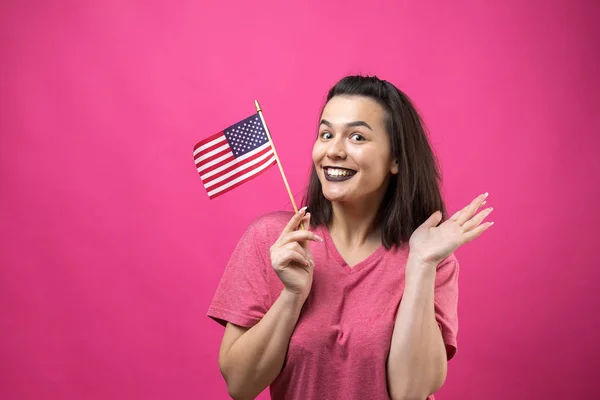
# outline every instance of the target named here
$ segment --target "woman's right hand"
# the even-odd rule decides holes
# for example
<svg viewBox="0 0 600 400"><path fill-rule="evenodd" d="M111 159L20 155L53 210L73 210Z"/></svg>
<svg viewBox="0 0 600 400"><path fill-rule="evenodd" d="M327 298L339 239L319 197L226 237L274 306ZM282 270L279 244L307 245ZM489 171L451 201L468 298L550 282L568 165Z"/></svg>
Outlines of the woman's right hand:
<svg viewBox="0 0 600 400"><path fill-rule="evenodd" d="M309 241L322 241L324 240L309 230L297 230L298 226L303 223L305 227L310 227L310 213L306 213L306 207L302 207L290 220L275 243L270 247L270 255L272 266L281 281L289 292L300 296L305 300L308 296L312 285L313 271L315 265L310 252Z"/></svg>

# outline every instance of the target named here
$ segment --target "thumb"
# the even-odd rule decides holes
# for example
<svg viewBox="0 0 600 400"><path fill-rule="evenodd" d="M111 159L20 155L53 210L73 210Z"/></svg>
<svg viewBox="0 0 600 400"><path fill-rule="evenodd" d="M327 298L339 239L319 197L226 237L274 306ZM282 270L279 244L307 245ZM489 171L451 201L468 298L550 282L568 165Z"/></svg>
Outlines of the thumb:
<svg viewBox="0 0 600 400"><path fill-rule="evenodd" d="M423 226L430 228L436 227L440 222L441 221L443 216L441 211L437 211L431 215L423 224Z"/></svg>
<svg viewBox="0 0 600 400"><path fill-rule="evenodd" d="M305 216L302 220L302 224L303 224L305 230L310 231L310 220L311 216L310 212L307 212ZM300 243L303 248L310 254L309 250L309 246L310 240L305 240Z"/></svg>

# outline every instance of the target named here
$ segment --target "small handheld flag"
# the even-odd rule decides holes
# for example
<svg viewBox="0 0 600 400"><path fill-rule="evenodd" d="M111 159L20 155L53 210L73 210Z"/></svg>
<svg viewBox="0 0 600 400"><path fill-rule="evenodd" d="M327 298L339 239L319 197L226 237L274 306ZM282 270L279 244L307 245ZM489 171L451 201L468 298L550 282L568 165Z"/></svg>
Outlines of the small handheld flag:
<svg viewBox="0 0 600 400"><path fill-rule="evenodd" d="M210 199L217 197L258 176L276 163L276 159L271 142L265 131L259 112L197 143L193 153L197 170Z"/></svg>
<svg viewBox="0 0 600 400"><path fill-rule="evenodd" d="M194 148L194 157L197 169L210 199L214 198L227 192L267 170L270 166L277 164L293 207L296 214L298 210L281 163L274 146L259 103L255 100L257 113L220 132L201 141ZM300 223L301 229L305 229L304 224Z"/></svg>

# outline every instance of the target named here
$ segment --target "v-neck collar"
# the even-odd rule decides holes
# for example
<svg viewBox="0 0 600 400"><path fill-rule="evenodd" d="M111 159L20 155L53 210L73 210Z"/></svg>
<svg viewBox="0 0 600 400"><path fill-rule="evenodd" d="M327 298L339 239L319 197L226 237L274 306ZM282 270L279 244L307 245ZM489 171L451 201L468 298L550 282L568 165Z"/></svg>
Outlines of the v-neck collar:
<svg viewBox="0 0 600 400"><path fill-rule="evenodd" d="M321 229L322 236L328 249L333 255L342 270L348 274L352 274L361 270L382 256L386 251L385 247L381 244L369 255L364 259L351 267L342 256L336 246L331 236L327 226L323 225Z"/></svg>

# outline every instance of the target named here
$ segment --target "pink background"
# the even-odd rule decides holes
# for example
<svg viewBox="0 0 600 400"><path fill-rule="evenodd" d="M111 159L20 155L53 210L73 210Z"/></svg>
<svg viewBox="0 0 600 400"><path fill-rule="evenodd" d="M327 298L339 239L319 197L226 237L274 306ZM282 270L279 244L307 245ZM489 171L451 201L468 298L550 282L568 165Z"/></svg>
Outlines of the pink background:
<svg viewBox="0 0 600 400"><path fill-rule="evenodd" d="M599 92L600 7L597 1L396 1L282 2L145 2L111 1L4 1L0 7L1 58L0 69L0 399L227 399L226 388L218 370L217 355L223 329L204 315L228 257L247 224L262 213L291 207L277 168L215 200L209 201L193 165L192 148L197 141L253 113L255 97L261 102L291 186L299 201L306 184L318 112L328 88L346 73L369 73L392 81L412 97L424 115L443 168L445 196L452 212L483 191L489 191L496 225L481 238L457 251L461 266L459 349L438 399L565 399L595 397L600 361L599 329L598 190L600 175L596 152L600 143Z"/></svg>

